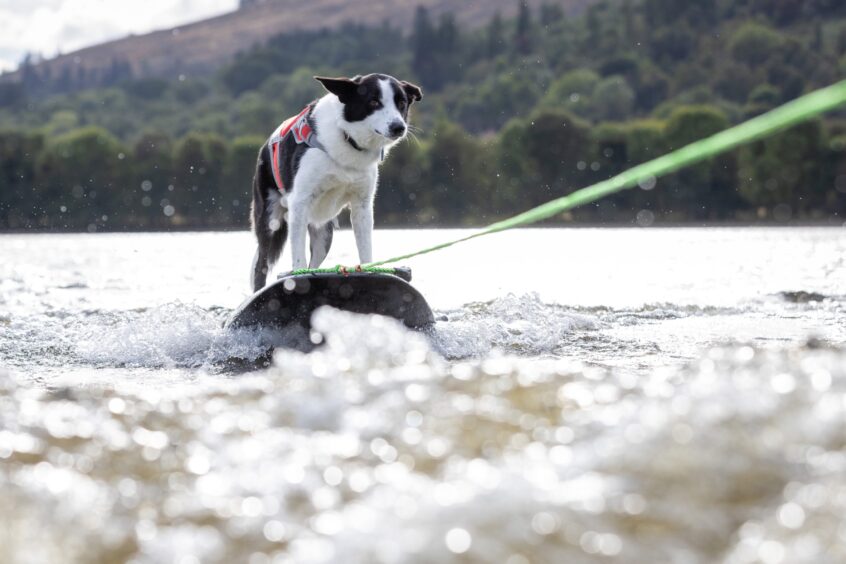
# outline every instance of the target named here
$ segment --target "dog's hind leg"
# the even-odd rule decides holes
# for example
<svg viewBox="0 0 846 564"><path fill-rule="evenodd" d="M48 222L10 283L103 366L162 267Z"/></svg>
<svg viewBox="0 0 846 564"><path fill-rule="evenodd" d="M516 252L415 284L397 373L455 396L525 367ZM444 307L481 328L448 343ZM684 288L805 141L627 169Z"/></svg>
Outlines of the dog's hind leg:
<svg viewBox="0 0 846 564"><path fill-rule="evenodd" d="M285 211L277 194L271 192L260 209L254 209L254 229L258 242L258 247L253 261L252 274L252 285L253 291L257 291L264 287L268 275L279 258L283 250L287 238L288 228L285 218Z"/></svg>
<svg viewBox="0 0 846 564"><path fill-rule="evenodd" d="M326 258L333 240L334 222L330 221L321 226L309 225L308 229L310 244L310 255L309 268L318 268Z"/></svg>
<svg viewBox="0 0 846 564"><path fill-rule="evenodd" d="M264 287L268 275L278 260L284 248L285 242L287 238L287 223L282 223L277 230L268 230L266 233L259 235L259 243L253 260L252 277L252 287L254 292L259 290Z"/></svg>
<svg viewBox="0 0 846 564"><path fill-rule="evenodd" d="M264 250L260 243L253 258L251 273L251 286L254 293L264 287L269 270L266 255L266 250Z"/></svg>

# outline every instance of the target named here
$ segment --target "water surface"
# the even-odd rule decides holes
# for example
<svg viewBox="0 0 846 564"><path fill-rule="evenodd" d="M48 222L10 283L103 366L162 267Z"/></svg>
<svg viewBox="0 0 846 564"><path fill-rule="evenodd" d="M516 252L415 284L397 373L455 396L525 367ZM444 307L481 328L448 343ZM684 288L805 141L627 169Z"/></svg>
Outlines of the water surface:
<svg viewBox="0 0 846 564"><path fill-rule="evenodd" d="M846 353L846 229L531 229L493 236L411 261L415 285L444 319L426 334L411 333L390 320L323 311L313 320L326 345L310 355L278 350L269 369L257 368L265 350L262 334L223 332L222 321L246 297L252 239L245 233L69 235L5 235L0 238L0 503L0 561L7 562L509 562L839 562L846 559ZM459 235L449 231L376 231L377 256L392 255ZM340 233L328 263L354 263L354 244L348 231Z"/></svg>

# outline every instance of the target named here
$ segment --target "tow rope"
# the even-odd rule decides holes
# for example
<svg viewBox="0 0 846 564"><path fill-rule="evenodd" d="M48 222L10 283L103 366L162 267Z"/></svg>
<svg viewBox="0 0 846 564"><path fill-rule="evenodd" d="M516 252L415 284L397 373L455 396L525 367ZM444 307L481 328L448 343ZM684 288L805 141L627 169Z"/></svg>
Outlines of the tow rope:
<svg viewBox="0 0 846 564"><path fill-rule="evenodd" d="M654 180L749 143L756 141L820 115L846 103L846 79L833 85L813 92L766 113L653 160L636 166L616 176L531 209L511 218L495 223L472 234L406 254L362 265L352 270L377 273L393 272L394 269L379 268L387 264L394 263L437 251L480 237L536 223L564 212L647 182L651 184ZM346 273L346 268L339 265L333 268L296 270L292 274L327 273Z"/></svg>

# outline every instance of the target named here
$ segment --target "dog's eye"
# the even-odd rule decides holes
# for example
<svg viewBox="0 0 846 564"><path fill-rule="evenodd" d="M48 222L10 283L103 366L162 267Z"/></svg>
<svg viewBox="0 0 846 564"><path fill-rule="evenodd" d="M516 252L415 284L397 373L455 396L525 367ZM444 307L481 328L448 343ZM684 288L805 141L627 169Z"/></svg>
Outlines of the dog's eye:
<svg viewBox="0 0 846 564"><path fill-rule="evenodd" d="M370 102L370 106L375 109L378 109L382 107L382 103L379 99L375 99Z"/></svg>

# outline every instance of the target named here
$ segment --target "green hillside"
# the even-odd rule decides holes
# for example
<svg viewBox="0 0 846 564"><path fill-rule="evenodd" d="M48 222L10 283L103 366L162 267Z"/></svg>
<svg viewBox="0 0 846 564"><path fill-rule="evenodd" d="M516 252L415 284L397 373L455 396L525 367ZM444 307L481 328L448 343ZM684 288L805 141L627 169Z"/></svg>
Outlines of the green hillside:
<svg viewBox="0 0 846 564"><path fill-rule="evenodd" d="M311 75L384 72L421 83L427 95L413 116L420 132L393 152L383 169L376 219L381 225L482 224L561 195L752 116L846 76L846 5L836 0L647 0L641 1L599 2L578 18L568 18L554 5L522 10L516 20L493 19L483 30L466 30L448 16L433 18L419 9L410 35L385 25L377 29L355 26L280 36L244 55L211 78L122 80L116 67L115 87L53 96L39 95L38 78L24 71L24 85L0 85L0 228L112 229L246 226L250 183L258 146L276 125L322 92ZM721 220L789 219L841 221L846 211L846 113L809 124L659 182L658 189L626 193L562 219L576 221L650 222Z"/></svg>

